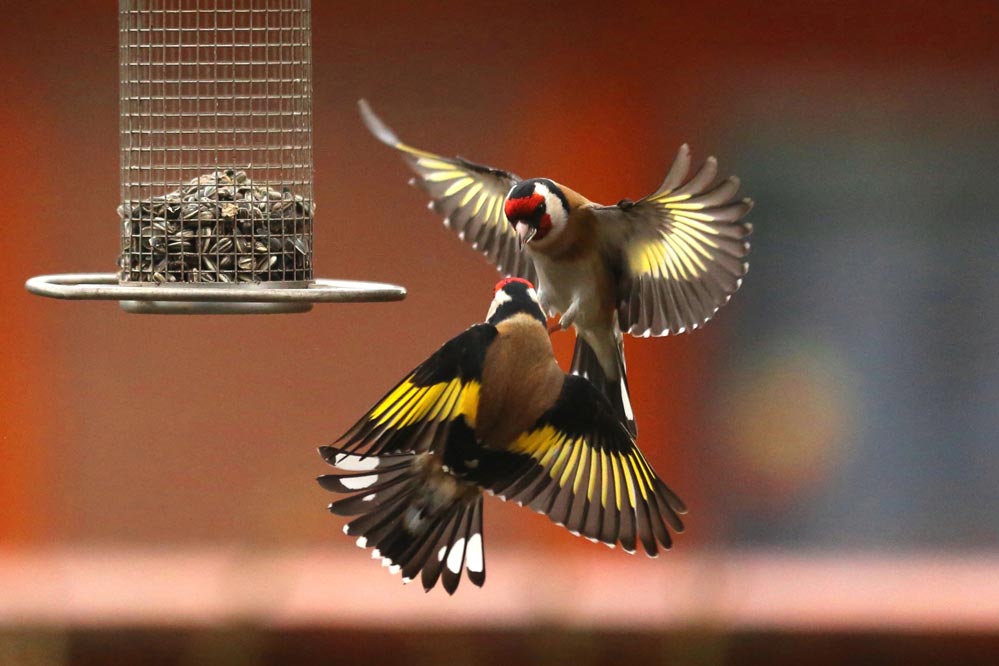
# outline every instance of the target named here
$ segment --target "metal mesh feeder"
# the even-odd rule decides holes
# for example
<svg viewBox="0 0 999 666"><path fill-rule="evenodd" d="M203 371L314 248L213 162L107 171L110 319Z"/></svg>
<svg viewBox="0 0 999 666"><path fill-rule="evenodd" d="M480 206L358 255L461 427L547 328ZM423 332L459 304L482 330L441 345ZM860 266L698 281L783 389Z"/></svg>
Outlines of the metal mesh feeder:
<svg viewBox="0 0 999 666"><path fill-rule="evenodd" d="M31 278L26 286L34 293L61 298L120 300L125 311L149 313L262 313L308 311L314 302L396 300L406 296L403 288L385 284L315 279L313 273L313 236L316 205L313 199L311 48L310 0L119 0L120 71L120 226L121 250L118 275L80 274Z"/></svg>

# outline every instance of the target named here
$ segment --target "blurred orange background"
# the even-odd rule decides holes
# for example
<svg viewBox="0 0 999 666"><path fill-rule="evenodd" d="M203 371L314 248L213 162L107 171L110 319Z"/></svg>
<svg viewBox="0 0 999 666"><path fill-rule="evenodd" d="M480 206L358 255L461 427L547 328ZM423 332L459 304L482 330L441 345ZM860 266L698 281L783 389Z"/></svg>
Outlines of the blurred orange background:
<svg viewBox="0 0 999 666"><path fill-rule="evenodd" d="M679 143L690 142L696 161L713 153L756 202L750 273L742 289L705 330L679 339L627 340L628 362L642 450L689 505L688 528L667 560L751 548L777 552L983 554L999 553L998 319L994 233L999 139L999 11L993 2L703 2L313 3L316 270L319 276L404 284L410 295L398 304L320 305L304 316L164 317L125 314L111 303L55 302L25 293L22 282L34 274L116 270L118 197L117 14L111 1L40 2L5 7L0 25L3 89L0 162L7 242L0 266L0 543L12 554L132 548L150 552L223 548L271 553L319 551L375 585L387 605L404 592L340 534L340 523L323 510L329 498L311 479L325 470L314 448L333 440L383 392L445 340L484 316L498 274L440 225L395 155L372 139L359 121L355 101L363 96L406 143L535 176L548 175L603 203L644 196L658 185ZM582 542L519 508L489 502L490 588L513 584L517 561L575 562L591 575L621 565L624 555ZM628 576L661 576L662 562L628 560ZM573 340L556 335L559 357L567 365ZM571 595L573 581L557 577L552 594Z"/></svg>

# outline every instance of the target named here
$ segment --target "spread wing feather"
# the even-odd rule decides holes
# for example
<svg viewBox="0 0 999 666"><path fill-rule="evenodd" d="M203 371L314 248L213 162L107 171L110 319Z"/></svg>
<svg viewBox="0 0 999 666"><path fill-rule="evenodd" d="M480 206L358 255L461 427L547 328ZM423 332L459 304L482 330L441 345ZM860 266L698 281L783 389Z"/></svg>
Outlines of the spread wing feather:
<svg viewBox="0 0 999 666"><path fill-rule="evenodd" d="M536 284L536 274L532 262L521 249L515 229L508 223L504 213L504 204L507 194L521 179L511 173L469 161L460 157L448 158L411 147L401 142L392 130L375 115L366 101L360 100L359 107L365 125L380 141L399 151L416 176L411 182L425 191L431 199L430 208L445 217L445 226L457 232L460 238L485 255L505 275L525 278Z"/></svg>
<svg viewBox="0 0 999 666"><path fill-rule="evenodd" d="M600 221L598 227L604 249L623 270L618 292L618 312L621 329L633 335L646 337L681 333L696 329L706 323L739 287L748 268L749 236L753 227L742 220L752 207L751 199L735 199L740 180L733 176L716 183L717 162L712 156L688 179L691 164L689 147L682 145L665 179L657 191L636 203L623 202L615 206L598 206L593 209Z"/></svg>
<svg viewBox="0 0 999 666"><path fill-rule="evenodd" d="M371 456L402 451L422 452L440 450L447 441L452 424L459 420L474 429L477 411L482 368L487 348L498 332L491 324L477 324L446 343L424 362L410 373L370 409L339 440L341 450L349 452L358 451Z"/></svg>
<svg viewBox="0 0 999 666"><path fill-rule="evenodd" d="M686 512L682 502L655 473L607 402L587 380L567 375L559 400L532 428L513 441L506 454L521 459L521 464L507 465L511 472L504 477L492 479L486 487L502 498L520 503L548 516L574 533L611 546L620 543L625 550L634 552L639 541L648 556L657 556L659 546L668 549L673 543L666 526L679 533L684 527L678 514Z"/></svg>

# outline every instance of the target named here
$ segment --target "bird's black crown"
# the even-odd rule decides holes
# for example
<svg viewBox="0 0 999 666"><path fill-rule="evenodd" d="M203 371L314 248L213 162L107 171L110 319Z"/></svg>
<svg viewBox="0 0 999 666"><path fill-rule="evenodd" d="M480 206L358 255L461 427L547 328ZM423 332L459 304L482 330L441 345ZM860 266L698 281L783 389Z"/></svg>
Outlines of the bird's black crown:
<svg viewBox="0 0 999 666"><path fill-rule="evenodd" d="M547 321L537 299L537 295L531 282L522 278L513 277L504 279L496 285L494 299L486 322L494 325L517 314L527 314L535 318L543 325L547 325Z"/></svg>

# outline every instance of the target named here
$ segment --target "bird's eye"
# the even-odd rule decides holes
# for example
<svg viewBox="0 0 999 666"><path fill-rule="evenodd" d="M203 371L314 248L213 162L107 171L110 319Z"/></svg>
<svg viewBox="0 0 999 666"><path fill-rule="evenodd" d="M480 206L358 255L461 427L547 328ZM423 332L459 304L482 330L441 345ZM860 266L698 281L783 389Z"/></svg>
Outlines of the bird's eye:
<svg viewBox="0 0 999 666"><path fill-rule="evenodd" d="M546 205L545 202L541 202L536 206L535 211L534 210L535 215L540 215L544 213L546 209Z"/></svg>

